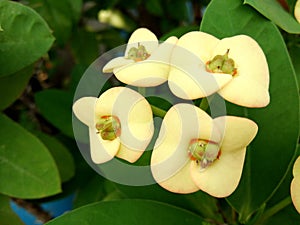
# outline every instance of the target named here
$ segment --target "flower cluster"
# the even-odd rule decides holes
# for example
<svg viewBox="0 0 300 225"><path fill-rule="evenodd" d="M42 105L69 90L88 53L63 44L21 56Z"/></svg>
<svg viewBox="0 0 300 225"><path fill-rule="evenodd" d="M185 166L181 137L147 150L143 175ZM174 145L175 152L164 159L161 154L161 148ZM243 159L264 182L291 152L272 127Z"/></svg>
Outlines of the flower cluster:
<svg viewBox="0 0 300 225"><path fill-rule="evenodd" d="M124 55L113 59L104 66L103 72L108 73L113 72L118 80L126 84L141 87L154 87L166 82L174 95L182 99L198 99L217 93L226 100L245 107L263 107L269 104L269 74L267 61L261 48L250 36L242 35L225 38L220 40L209 34L198 31L190 32L179 38L171 37L164 42L160 43L154 34L146 28L140 28L133 33L128 42ZM206 112L192 104L180 103L172 106L164 116L159 135L155 143L151 158L151 170L154 178L159 185L172 192L179 193L189 193L201 190L215 197L227 197L236 189L241 176L247 147L257 134L258 126L250 119L233 116L223 116L212 119ZM153 116L150 104L141 94L126 87L114 87L103 93L99 98L91 97L85 97L76 101L73 106L73 110L78 119L89 127L91 158L96 163L103 163L111 159L115 156L134 163L143 153L153 136Z"/></svg>

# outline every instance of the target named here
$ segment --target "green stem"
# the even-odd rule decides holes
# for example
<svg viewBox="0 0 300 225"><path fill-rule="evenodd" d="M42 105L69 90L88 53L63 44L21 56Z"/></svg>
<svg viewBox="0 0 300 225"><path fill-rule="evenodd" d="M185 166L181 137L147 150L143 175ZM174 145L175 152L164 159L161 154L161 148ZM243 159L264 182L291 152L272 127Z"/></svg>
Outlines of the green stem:
<svg viewBox="0 0 300 225"><path fill-rule="evenodd" d="M290 196L287 197L269 209L264 213L262 217L256 224L257 225L263 224L263 222L267 220L267 219L271 217L286 207L291 204L292 201Z"/></svg>
<svg viewBox="0 0 300 225"><path fill-rule="evenodd" d="M199 108L203 110L204 111L206 111L207 110L209 106L208 99L207 98L203 98L201 101L200 106L199 104Z"/></svg>
<svg viewBox="0 0 300 225"><path fill-rule="evenodd" d="M167 112L164 110L158 107L151 105L151 108L154 115L159 117L163 118Z"/></svg>

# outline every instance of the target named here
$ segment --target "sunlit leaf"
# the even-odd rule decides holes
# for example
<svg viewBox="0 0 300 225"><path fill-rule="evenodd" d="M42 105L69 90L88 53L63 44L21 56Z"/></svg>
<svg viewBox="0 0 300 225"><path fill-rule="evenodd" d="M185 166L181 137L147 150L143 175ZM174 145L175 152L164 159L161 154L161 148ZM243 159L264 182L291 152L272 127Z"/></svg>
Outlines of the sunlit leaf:
<svg viewBox="0 0 300 225"><path fill-rule="evenodd" d="M154 225L183 224L185 225L202 224L202 218L194 214L183 209L177 208L173 206L152 201L146 200L123 200L119 201L102 202L85 206L76 210L70 212L45 224L50 225L64 225L66 224L79 225L83 224L88 225L102 224L109 225L127 224L134 225Z"/></svg>
<svg viewBox="0 0 300 225"><path fill-rule="evenodd" d="M49 196L60 192L60 179L58 171L54 161L52 157L45 146L34 136L12 120L0 113L0 144L0 188L0 192L7 195L20 198L39 198Z"/></svg>

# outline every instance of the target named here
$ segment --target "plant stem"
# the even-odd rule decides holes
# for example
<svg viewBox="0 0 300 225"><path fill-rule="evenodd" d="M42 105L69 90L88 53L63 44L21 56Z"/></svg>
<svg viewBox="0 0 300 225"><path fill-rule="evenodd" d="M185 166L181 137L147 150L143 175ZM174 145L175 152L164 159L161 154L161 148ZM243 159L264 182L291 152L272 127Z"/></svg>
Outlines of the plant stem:
<svg viewBox="0 0 300 225"><path fill-rule="evenodd" d="M164 110L158 107L151 105L152 110L154 115L159 117L163 118L167 112Z"/></svg>
<svg viewBox="0 0 300 225"><path fill-rule="evenodd" d="M257 221L256 225L264 224L263 223L263 222L277 213L286 207L290 204L291 204L292 201L290 196L287 197L269 209L263 214L262 218Z"/></svg>

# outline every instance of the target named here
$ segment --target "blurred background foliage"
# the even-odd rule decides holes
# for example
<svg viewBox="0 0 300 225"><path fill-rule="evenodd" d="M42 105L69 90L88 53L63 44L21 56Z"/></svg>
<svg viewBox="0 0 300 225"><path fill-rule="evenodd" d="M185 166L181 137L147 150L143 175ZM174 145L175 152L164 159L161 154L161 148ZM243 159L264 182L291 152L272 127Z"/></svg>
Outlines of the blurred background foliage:
<svg viewBox="0 0 300 225"><path fill-rule="evenodd" d="M133 0L129 1L119 0L51 0L26 0L14 1L0 0L0 107L2 111L0 118L0 225L23 224L9 208L10 199L20 204L20 199L25 201L24 207L38 207L40 203L51 201L75 193L74 208L98 201L126 198L145 198L145 189L136 188L132 189L121 185L116 185L99 176L86 164L79 151L73 136L72 125L72 109L73 96L78 83L86 68L99 56L111 49L126 43L130 35L136 28L145 27L154 32L161 41L172 35L179 37L186 32L199 29L203 14L210 0ZM215 217L216 221L222 222L224 215L215 216L221 205L225 211L231 208L225 200L219 201L203 193L181 196L162 191L157 185L146 187L149 192L153 192L154 199L184 207L207 218ZM300 72L300 40L298 31L291 33L281 27L280 31L284 37L298 76ZM295 0L279 1L291 15ZM204 204L200 202L194 204L195 199L205 199ZM39 219L45 222L50 219L42 215ZM40 217L40 211L33 211Z"/></svg>

